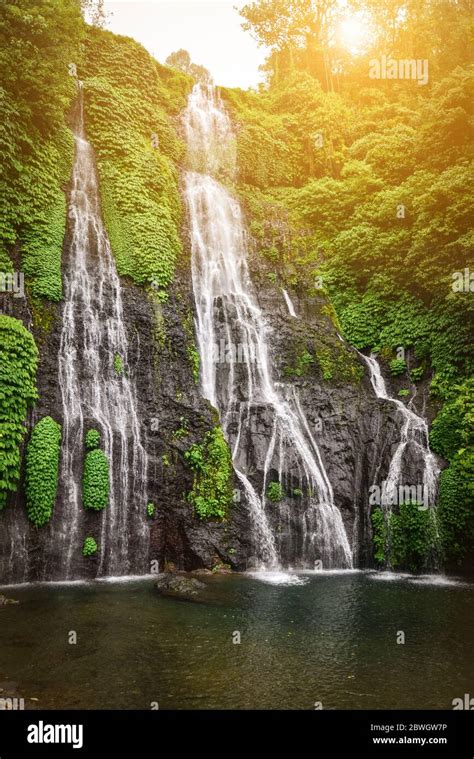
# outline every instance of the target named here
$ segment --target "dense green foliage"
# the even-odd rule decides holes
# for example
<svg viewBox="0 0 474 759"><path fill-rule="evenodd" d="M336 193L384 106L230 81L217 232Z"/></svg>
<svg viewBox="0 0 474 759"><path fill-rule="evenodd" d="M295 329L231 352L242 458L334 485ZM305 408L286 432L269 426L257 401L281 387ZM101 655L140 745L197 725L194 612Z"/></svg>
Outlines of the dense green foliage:
<svg viewBox="0 0 474 759"><path fill-rule="evenodd" d="M266 493L266 497L269 501L273 503L277 503L282 500L285 495L281 484L277 481L271 481L268 486Z"/></svg>
<svg viewBox="0 0 474 759"><path fill-rule="evenodd" d="M94 555L97 553L98 547L96 542L94 538L90 536L85 538L83 546L82 553L84 557L89 557Z"/></svg>
<svg viewBox="0 0 474 759"><path fill-rule="evenodd" d="M121 37L91 27L87 33L85 56L79 73L84 83L87 134L96 150L101 192L103 214L119 273L131 277L136 283L150 283L163 294L171 281L180 250L179 227L181 219L181 203L178 188L178 176L175 163L183 154L183 146L177 135L170 117L177 114L185 105L185 95L192 81L183 74L164 67L154 61L144 48L130 38Z"/></svg>
<svg viewBox="0 0 474 759"><path fill-rule="evenodd" d="M434 420L430 436L430 444L438 454L449 460L454 459L458 453L463 452L474 443L474 379L471 378L461 385L454 385L451 389L449 398L436 419Z"/></svg>
<svg viewBox="0 0 474 759"><path fill-rule="evenodd" d="M70 74L69 64L77 60L83 28L79 5L75 0L39 0L33 4L27 0L17 0L0 4L0 65L2 72L0 91L2 122L0 126L0 198L2 209L0 225L0 270L11 270L9 254L19 242L28 290L34 295L57 301L62 297L61 256L66 220L66 203L63 187L70 178L73 156L73 138L66 124L66 114L76 90L74 78Z"/></svg>
<svg viewBox="0 0 474 759"><path fill-rule="evenodd" d="M83 488L83 504L86 509L100 511L108 505L109 495L109 462L105 453L100 449L97 448L89 451L86 455L84 463L83 480L82 484Z"/></svg>
<svg viewBox="0 0 474 759"><path fill-rule="evenodd" d="M472 292L452 285L469 265L472 236L470 214L473 196L472 151L472 66L468 44L471 25L468 3L418 0L348 3L363 9L377 26L365 52L355 57L333 40L342 9L332 0L322 2L262 0L240 9L246 26L268 47L267 86L256 91L223 90L237 129L238 176L235 187L243 201L253 239L268 281L296 286L303 295L328 295L340 329L355 348L379 352L394 375L416 382L431 380L431 394L442 407L431 432L431 447L449 463L440 479L438 518L441 552L447 562L461 561L474 543L473 440L472 332L474 308ZM61 256L66 220L65 186L70 177L74 146L67 115L77 91L77 77L84 81L85 127L96 153L103 213L119 273L139 284L149 283L158 301L166 299L181 249L179 231L182 215L177 168L185 150L175 125L194 76L206 77L180 50L169 61L186 73L161 66L135 41L83 25L79 0L7 0L0 5L0 100L3 118L0 127L0 271L24 270L34 325L42 322L41 297L57 302L62 297ZM18 483L26 411L34 403L37 351L33 338L19 321L0 315L0 510ZM184 454L195 475L189 499L199 517L224 517L231 500L232 461L221 431L217 427ZM388 540L392 565L421 568L433 547L428 513L404 506L387 521L377 509L373 516L377 560L385 561ZM44 419L33 430L27 461L28 511L36 525L44 524L52 512L57 474L57 428ZM357 381L361 368L347 350L317 342L296 346L284 373L298 378L317 370L325 382ZM108 505L109 466L96 430L88 430L83 482L84 507L99 510ZM388 50L394 56L429 60L429 81L423 88L411 80L374 80L368 76L370 59ZM196 383L200 365L191 328L187 330L187 355ZM177 441L190 434L186 423L174 432ZM116 355L114 369L121 376L124 362ZM398 348L409 349L410 360L399 358ZM411 392L399 387L400 398Z"/></svg>
<svg viewBox="0 0 474 759"><path fill-rule="evenodd" d="M295 357L294 366L288 366L284 367L284 374L287 376L304 376L307 372L309 368L314 362L314 358L312 354L305 348L299 353Z"/></svg>
<svg viewBox="0 0 474 759"><path fill-rule="evenodd" d="M38 353L34 339L19 320L0 314L0 510L5 507L8 492L16 490L20 469L20 448L25 432L25 424L27 412L37 399L36 376Z"/></svg>
<svg viewBox="0 0 474 759"><path fill-rule="evenodd" d="M392 375L400 375L405 373L407 368L406 360L402 359L394 359L390 361L389 365Z"/></svg>
<svg viewBox="0 0 474 759"><path fill-rule="evenodd" d="M86 434L85 439L85 446L87 451L93 450L99 447L100 443L100 434L98 430L94 429L90 429Z"/></svg>
<svg viewBox="0 0 474 759"><path fill-rule="evenodd" d="M462 384L453 386L446 402L433 424L430 436L432 449L450 462L449 467L441 473L439 491L438 517L440 526L441 547L446 561L458 563L462 560L468 551L474 549L474 380L471 379Z"/></svg>
<svg viewBox="0 0 474 759"><path fill-rule="evenodd" d="M311 289L315 277L322 277L324 291L330 295L347 338L359 349L413 347L420 358L429 359L443 386L472 372L473 356L469 341L474 307L470 292L452 292L453 274L467 267L470 233L469 210L474 195L469 160L472 155L472 73L468 49L469 15L461 3L446 16L443 4L416 0L402 13L395 30L390 28L392 56L413 57L413 36L420 27L417 57L429 57L430 81L424 88L411 81L379 81L369 78L369 60L383 51L390 18L379 15L373 4L361 3L378 24L373 47L356 59L329 45L327 32L337 11L334 2L325 3L327 14L320 30L301 34L305 12L311 17L310 3L301 2L301 13L283 14L277 1L253 3L242 11L248 27L273 50L267 66L270 88L259 93L223 90L238 127L238 189L248 209L251 230L262 253L283 280ZM326 65L312 47L320 33ZM405 4L390 0L395 16ZM424 17L429 18L434 33L428 35ZM439 34L440 48L432 44ZM446 48L454 55L447 59Z"/></svg>
<svg viewBox="0 0 474 759"><path fill-rule="evenodd" d="M188 500L193 504L196 514L201 518L224 518L233 498L232 482L233 472L230 452L220 427L215 427L206 434L203 442L194 444L184 455L195 475L192 489L188 495Z"/></svg>
<svg viewBox="0 0 474 759"><path fill-rule="evenodd" d="M404 503L399 505L399 511L385 512L379 508L375 509L372 515L372 522L374 533L374 558L381 564L387 564L394 569L401 568L416 572L431 568L438 551L436 519L434 510L421 508L415 503Z"/></svg>
<svg viewBox="0 0 474 759"><path fill-rule="evenodd" d="M468 69L458 69L432 87L430 99L400 83L388 90L367 80L364 88L348 87L338 93L324 92L319 82L307 74L296 73L264 94L224 91L238 125L239 182L237 187L247 207L251 230L263 256L283 280L311 289L314 278L321 276L325 293L329 293L346 336L358 349L413 347L420 358L429 359L443 384L472 372L473 360L469 337L474 309L470 292L452 292L453 273L468 266L469 207L473 192L465 134L470 119L468 102L472 78ZM399 148L406 167L397 172L393 142L403 123L412 130L412 140ZM322 148L315 148L310 136L320 129L329 137ZM437 135L440 143L427 149L428 134ZM276 162L282 173L274 177L269 168ZM281 160L275 153L282 140L285 147ZM405 218L397 218L397 208L405 205ZM269 143L266 150L258 136Z"/></svg>
<svg viewBox="0 0 474 759"><path fill-rule="evenodd" d="M469 456L464 458L459 457L445 470L441 473L439 489L439 505L438 509L441 528L441 543L445 559L453 563L460 563L467 553L473 549L474 543L473 490L474 474L474 455L471 449Z"/></svg>
<svg viewBox="0 0 474 759"><path fill-rule="evenodd" d="M120 376L123 374L123 361L122 357L118 354L117 353L114 357L114 369L117 375Z"/></svg>
<svg viewBox="0 0 474 759"><path fill-rule="evenodd" d="M189 344L187 347L187 354L191 367L193 378L196 384L200 383L199 382L200 372L200 356L198 350L194 344Z"/></svg>
<svg viewBox="0 0 474 759"><path fill-rule="evenodd" d="M188 422L185 417L181 416L179 420L180 425L173 433L173 437L177 440L181 440L189 435L189 431Z"/></svg>
<svg viewBox="0 0 474 759"><path fill-rule="evenodd" d="M366 60L385 51L397 59L415 57L429 59L429 74L438 80L445 72L465 63L468 56L472 29L469 2L433 2L429 0L385 0L381 2L362 0L343 2L339 0L257 0L246 5L240 10L244 29L251 30L256 39L271 51L264 68L271 86L277 84L296 71L308 72L320 81L328 91L348 80L355 86L366 73ZM363 31L366 39L360 39L358 54L351 53L341 37L338 28L340 22L349 20L354 10L363 11ZM381 89L385 87L385 82L380 82Z"/></svg>
<svg viewBox="0 0 474 759"><path fill-rule="evenodd" d="M147 515L149 518L153 518L155 516L156 508L154 503L150 502L147 505Z"/></svg>
<svg viewBox="0 0 474 759"><path fill-rule="evenodd" d="M420 366L415 368L410 369L410 377L413 382L418 382L423 378L424 370L424 366Z"/></svg>
<svg viewBox="0 0 474 759"><path fill-rule="evenodd" d="M353 352L348 351L340 341L335 341L325 343L319 334L312 345L308 344L300 347L294 346L294 358L289 365L283 366L283 374L289 377L302 377L308 374L312 366L318 366L319 375L326 381L357 382L363 375L363 370Z"/></svg>
<svg viewBox="0 0 474 759"><path fill-rule="evenodd" d="M50 417L46 416L37 423L33 429L26 451L26 472L25 477L26 507L29 520L37 527L41 527L49 521L52 515L57 493L60 449L61 445L61 426Z"/></svg>
<svg viewBox="0 0 474 759"><path fill-rule="evenodd" d="M194 324L193 314L190 310L183 321L183 324L187 339L186 352L191 368L194 381L197 386L199 384L200 372L200 355L195 343Z"/></svg>
<svg viewBox="0 0 474 759"><path fill-rule="evenodd" d="M470 210L474 196L472 134L473 71L469 42L471 20L467 3L389 0L385 3L358 3L373 31L360 55L352 55L337 42L337 22L347 12L333 0L321 3L260 1L250 3L241 10L245 26L271 51L265 66L268 86L257 91L222 90L237 127L238 176L235 188L243 200L256 248L273 281L291 284L310 295L319 290L330 298L345 338L360 350L375 351L390 365L391 373L417 382L431 379L431 397L446 404L432 434L432 447L451 462L441 477L438 516L442 552L445 562L459 561L472 546L473 496L469 482L473 469L472 442L460 441L460 429L473 422L465 399L473 393L472 384L465 384L474 368L472 340L474 300L462 272L473 268ZM411 79L379 80L369 77L370 60L389 53L395 58L428 60L430 77L423 87ZM312 355L301 353L286 373L299 376L309 371ZM417 565L415 549L397 547L399 563ZM324 378L333 382L335 373L324 355L316 357ZM404 532L400 515L392 516L395 539ZM409 361L400 357L399 348L409 349ZM454 414L461 419L455 428L449 422ZM410 392L399 388L401 398Z"/></svg>

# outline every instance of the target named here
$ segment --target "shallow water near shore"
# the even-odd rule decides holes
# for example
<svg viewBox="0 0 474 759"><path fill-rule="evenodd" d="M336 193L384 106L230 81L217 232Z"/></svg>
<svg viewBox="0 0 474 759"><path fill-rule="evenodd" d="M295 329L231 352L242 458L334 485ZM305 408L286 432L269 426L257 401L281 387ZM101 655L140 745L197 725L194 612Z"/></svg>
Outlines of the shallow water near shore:
<svg viewBox="0 0 474 759"><path fill-rule="evenodd" d="M44 709L149 709L154 701L163 709L313 709L317 701L326 709L391 709L452 708L452 700L472 691L474 666L470 649L474 635L474 585L449 578L349 571L207 576L201 578L207 587L193 602L159 597L151 578L89 583L20 586L3 589L6 595L18 599L20 604L0 609L0 681L15 682L19 694ZM71 631L77 632L77 645L68 643ZM405 634L405 644L396 644L400 631ZM240 633L240 644L233 643Z"/></svg>

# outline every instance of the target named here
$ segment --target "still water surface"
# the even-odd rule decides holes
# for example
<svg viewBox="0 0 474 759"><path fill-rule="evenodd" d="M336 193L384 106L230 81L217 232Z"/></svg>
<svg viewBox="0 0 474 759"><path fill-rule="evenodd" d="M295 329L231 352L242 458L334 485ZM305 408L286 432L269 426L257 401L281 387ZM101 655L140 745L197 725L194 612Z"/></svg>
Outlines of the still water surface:
<svg viewBox="0 0 474 759"><path fill-rule="evenodd" d="M474 691L474 666L472 648L474 637L474 585L439 579L356 572L316 573L301 575L259 577L238 575L202 577L208 588L196 603L158 597L151 579L85 584L9 587L4 592L21 603L0 610L0 682L15 682L20 696L37 699L38 708L149 709L151 702L158 702L160 709L311 709L320 700L324 708L451 708L452 699ZM77 645L68 644L69 631L77 632ZM405 644L397 644L397 632L405 633ZM241 644L233 644L235 633L240 632Z"/></svg>

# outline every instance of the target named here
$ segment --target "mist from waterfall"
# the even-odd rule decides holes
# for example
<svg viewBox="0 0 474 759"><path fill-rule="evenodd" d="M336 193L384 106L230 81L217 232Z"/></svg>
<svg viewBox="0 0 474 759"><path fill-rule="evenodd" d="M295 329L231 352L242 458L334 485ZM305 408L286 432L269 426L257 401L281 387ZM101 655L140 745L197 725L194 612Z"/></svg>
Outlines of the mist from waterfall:
<svg viewBox="0 0 474 759"><path fill-rule="evenodd" d="M247 263L247 238L239 202L218 179L229 180L235 176L235 139L230 120L214 87L196 85L191 93L183 120L188 149L189 170L185 174L185 193L189 216L192 259L192 276L196 310L196 332L201 361L202 393L219 412L224 434L230 445L235 469L249 506L253 529L255 561L269 568L277 568L281 562L282 537L276 534L271 525L270 511L276 512L286 538L285 554L298 566L313 566L318 559L325 568L352 566L352 554L340 512L335 503L333 492L318 446L294 389L275 382L269 346L270 333L253 290ZM256 445L263 432L259 427L259 414L266 414L269 418L263 465L263 481L258 489L252 482L255 467L249 459L249 447ZM301 500L284 498L278 503L268 501L267 489L276 476L282 487L288 483L301 492ZM223 340L229 348L225 360L217 359L213 347ZM291 527L297 520L297 535ZM290 472L297 471L296 483Z"/></svg>

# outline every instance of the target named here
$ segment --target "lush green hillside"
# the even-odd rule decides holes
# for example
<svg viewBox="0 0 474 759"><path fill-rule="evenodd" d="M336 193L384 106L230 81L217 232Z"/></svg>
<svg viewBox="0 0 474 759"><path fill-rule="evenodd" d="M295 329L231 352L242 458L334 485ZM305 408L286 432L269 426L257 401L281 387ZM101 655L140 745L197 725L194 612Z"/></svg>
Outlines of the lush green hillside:
<svg viewBox="0 0 474 759"><path fill-rule="evenodd" d="M50 324L44 302L62 300L62 253L67 221L66 191L72 172L74 149L71 119L78 92L78 80L84 79L86 130L97 151L105 219L120 274L131 276L137 283L151 282L163 297L172 277L180 247L179 232L181 213L176 162L184 151L170 120L184 105L190 78L157 64L138 43L83 24L79 0L40 0L33 5L27 0L17 0L0 5L0 64L3 72L0 90L3 118L0 127L0 196L2 207L0 226L0 272L23 271L26 290L35 324ZM0 489L0 507L6 503L6 493L17 488L20 465L20 451L28 407L35 399L36 354L33 337L13 317L3 317L4 353L3 379L11 383L3 403L1 441L4 458ZM10 381L22 359L30 377ZM49 502L46 510L50 516L52 506ZM30 478L29 497L32 502Z"/></svg>
<svg viewBox="0 0 474 759"><path fill-rule="evenodd" d="M244 201L250 228L271 281L280 281L310 296L321 290L329 296L345 336L356 348L377 351L408 384L431 380L431 397L442 407L431 434L433 449L450 463L441 477L439 508L445 559L460 561L474 540L473 493L474 458L473 441L472 333L474 304L469 268L472 239L469 215L474 193L471 165L473 80L469 49L469 16L465 4L412 0L396 24L370 3L362 4L376 16L378 35L364 55L353 57L330 43L329 21L336 4L327 0L328 16L315 26L310 3L303 5L310 15L276 15L279 3L252 3L242 11L247 27L272 50L266 65L269 85L258 91L222 90L237 129L238 180L235 189ZM96 152L104 218L119 273L142 285L151 285L164 300L180 255L183 212L179 189L179 167L185 151L176 124L193 81L189 75L158 64L136 41L83 24L79 0L13 0L0 5L0 99L4 116L0 129L0 201L0 271L23 270L33 318L41 313L42 300L62 300L61 257L66 225L66 190L72 168L74 143L70 126L79 80L83 81L85 128ZM5 450L12 452L2 490L11 490L18 478L19 448L27 408L34 398L35 351L18 321L5 317L3 328L13 345L28 345L28 385L11 386L2 434ZM378 81L368 77L371 59L387 48L395 56L429 61L429 79L422 87L414 80ZM388 4L395 12L401 4L392 0Z"/></svg>
<svg viewBox="0 0 474 759"><path fill-rule="evenodd" d="M73 137L67 125L68 112L76 90L70 64L78 59L84 28L78 2L74 0L39 0L33 4L23 0L0 5L0 65L2 72L0 95L3 116L0 128L0 195L2 202L2 218L0 224L0 270L12 269L11 256L19 248L28 290L34 296L42 296L54 301L60 300L62 295L61 272L61 256L66 220L66 202L63 189L70 177L73 158Z"/></svg>
<svg viewBox="0 0 474 759"><path fill-rule="evenodd" d="M367 88L358 103L348 94L324 93L319 82L305 72L298 73L261 95L224 91L238 124L239 190L247 204L252 232L261 245L261 251L285 282L309 289L322 285L331 296L348 339L357 347L376 349L416 346L420 362L429 358L438 375L437 381L442 391L449 391L449 383L470 374L473 365L469 334L474 302L470 292L453 292L453 274L466 268L471 235L469 214L474 192L466 142L473 121L468 111L472 78L467 69L458 69L435 86L429 99L412 92L410 107L400 105L398 95ZM427 146L427 134L435 143ZM322 136L322 147L318 147L318 135Z"/></svg>
<svg viewBox="0 0 474 759"><path fill-rule="evenodd" d="M78 93L78 80L84 80L86 130L97 151L104 214L119 272L140 283L153 282L157 289L166 289L172 278L176 259L180 251L179 231L181 212L176 163L184 152L171 120L183 107L191 82L189 77L160 65L136 42L84 24L78 0L40 0L33 9L26 0L2 4L0 11L1 64L3 73L0 97L2 104L0 190L3 211L0 229L0 270L12 270L11 259L19 248L29 293L55 301L62 298L61 256L66 224L66 202L64 190L70 178L74 152L72 132L69 126L71 106Z"/></svg>
<svg viewBox="0 0 474 759"><path fill-rule="evenodd" d="M181 202L178 187L177 163L183 155L184 147L178 137L172 120L184 106L192 83L190 78L156 63L142 47L130 38L121 37L91 27L87 35L84 61L78 73L84 81L85 98L86 130L97 154L103 212L112 247L120 274L131 277L137 283L152 283L163 298L172 279L177 258L181 250L179 231L182 217Z"/></svg>
<svg viewBox="0 0 474 759"><path fill-rule="evenodd" d="M0 272L22 271L25 276L25 285L34 315L42 310L38 305L42 297L56 302L62 298L61 259L66 223L66 200L64 189L70 177L73 159L73 138L67 124L68 114L76 89L69 65L78 58L84 28L79 5L75 0L39 0L33 4L24 0L0 4L0 51L2 120L0 126L0 199L2 210L0 225ZM27 412L37 399L36 374L38 353L33 337L18 319L0 315L1 348L0 377L0 447L1 451L0 508L5 505L7 493L17 489L20 473L20 447L24 437Z"/></svg>
<svg viewBox="0 0 474 759"><path fill-rule="evenodd" d="M277 3L254 3L244 9L247 27L274 50L266 64L270 87L260 92L222 91L237 124L238 190L246 205L250 228L271 276L310 295L321 288L331 298L344 334L355 347L378 352L389 362L405 355L409 364L392 365L395 372L401 370L408 383L432 377L431 397L446 404L435 425L432 447L452 464L441 476L440 517L445 559L457 561L474 539L473 490L474 463L472 374L474 365L472 342L474 298L465 269L473 265L470 217L474 194L472 166L472 115L473 71L468 44L469 16L466 8L420 3L428 16L411 15L390 38L394 56L428 58L431 74L427 87L412 81L376 81L368 77L371 58L379 53L391 32L386 18L379 17L379 37L365 57L339 59L336 75L330 66L330 58L341 52L327 47L319 63L297 34L301 20L296 13L288 27L276 11ZM456 441L458 446L446 445L445 438Z"/></svg>

